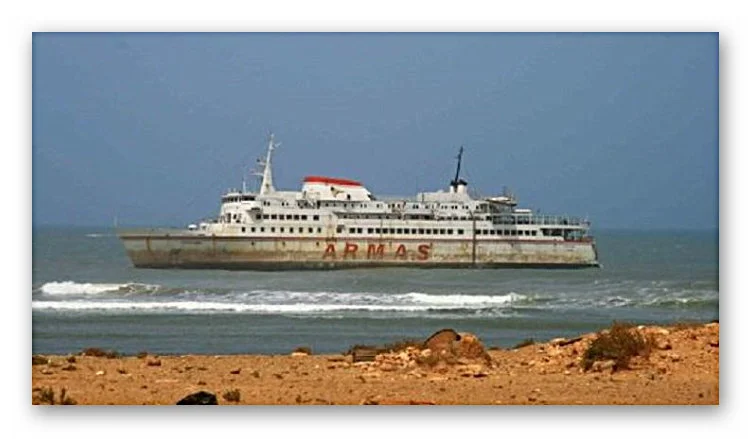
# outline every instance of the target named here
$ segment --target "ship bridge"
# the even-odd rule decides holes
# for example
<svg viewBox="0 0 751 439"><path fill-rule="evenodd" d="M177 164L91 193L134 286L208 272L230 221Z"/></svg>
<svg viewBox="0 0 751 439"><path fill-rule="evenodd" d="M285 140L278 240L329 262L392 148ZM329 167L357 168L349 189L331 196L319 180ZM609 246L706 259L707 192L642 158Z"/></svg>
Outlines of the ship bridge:
<svg viewBox="0 0 751 439"><path fill-rule="evenodd" d="M306 176L304 180L302 191L303 198L319 201L370 201L375 199L372 195L360 182L348 179L319 176Z"/></svg>

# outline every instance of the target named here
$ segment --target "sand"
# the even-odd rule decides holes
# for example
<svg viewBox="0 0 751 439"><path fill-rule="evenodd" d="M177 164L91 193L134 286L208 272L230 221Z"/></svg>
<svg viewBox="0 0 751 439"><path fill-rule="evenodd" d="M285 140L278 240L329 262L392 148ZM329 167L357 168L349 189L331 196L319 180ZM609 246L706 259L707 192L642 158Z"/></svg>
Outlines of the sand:
<svg viewBox="0 0 751 439"><path fill-rule="evenodd" d="M597 334L585 334L578 340L557 339L516 349L488 349L489 362L460 358L457 364L415 364L414 355L420 355L419 349L413 349L411 358L405 353L379 356L377 362L353 362L352 355L193 355L171 356L152 355L114 358L83 355L38 357L32 368L32 404L50 403L50 389L54 394L54 403L59 405L62 388L69 404L86 405L172 405L189 394L203 390L215 394L219 405L355 405L359 404L514 405L668 404L681 405L719 405L719 323L660 327L638 327L641 334L654 336L655 345L650 354L632 359L627 369L614 369L610 363L600 362L586 372L581 366L582 354Z"/></svg>

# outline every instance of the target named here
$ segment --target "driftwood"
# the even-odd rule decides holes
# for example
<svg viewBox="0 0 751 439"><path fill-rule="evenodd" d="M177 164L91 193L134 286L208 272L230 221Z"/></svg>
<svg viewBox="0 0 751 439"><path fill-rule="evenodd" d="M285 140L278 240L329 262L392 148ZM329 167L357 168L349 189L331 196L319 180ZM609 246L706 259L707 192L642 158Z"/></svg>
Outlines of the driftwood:
<svg viewBox="0 0 751 439"><path fill-rule="evenodd" d="M356 347L351 350L353 364L354 363L359 362L371 361L375 361L375 357L381 352L378 349L369 347Z"/></svg>
<svg viewBox="0 0 751 439"><path fill-rule="evenodd" d="M558 346L566 346L577 342L582 340L584 336L581 336L563 341L562 341L556 344Z"/></svg>

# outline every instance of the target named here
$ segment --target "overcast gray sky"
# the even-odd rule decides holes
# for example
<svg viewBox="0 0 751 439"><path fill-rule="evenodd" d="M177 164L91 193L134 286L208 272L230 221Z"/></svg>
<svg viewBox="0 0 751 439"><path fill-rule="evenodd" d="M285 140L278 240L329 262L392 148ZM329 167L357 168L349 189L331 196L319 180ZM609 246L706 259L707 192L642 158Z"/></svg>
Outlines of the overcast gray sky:
<svg viewBox="0 0 751 439"><path fill-rule="evenodd" d="M273 131L282 143L274 159L275 184L278 189L298 189L305 174L359 179L376 195L412 195L417 191L445 189L453 173L457 148L465 146L463 176L475 190L490 196L508 186L525 206L545 212L588 216L596 228L718 228L718 34L533 34L62 34L36 33L33 37L33 224L111 225L115 216L122 225L182 225L217 213L220 193L240 186L243 176L264 153L267 133Z"/></svg>

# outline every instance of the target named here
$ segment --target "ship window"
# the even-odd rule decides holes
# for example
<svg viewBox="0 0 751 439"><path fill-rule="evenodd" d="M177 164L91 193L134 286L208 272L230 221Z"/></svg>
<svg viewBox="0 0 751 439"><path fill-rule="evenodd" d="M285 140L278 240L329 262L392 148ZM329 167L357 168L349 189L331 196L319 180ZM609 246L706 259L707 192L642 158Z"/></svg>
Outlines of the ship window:
<svg viewBox="0 0 751 439"><path fill-rule="evenodd" d="M321 227L318 227L317 230L318 233L321 233L322 230Z"/></svg>
<svg viewBox="0 0 751 439"><path fill-rule="evenodd" d="M375 232L376 234L380 234L381 233L381 229L379 228L375 228Z"/></svg>
<svg viewBox="0 0 751 439"><path fill-rule="evenodd" d="M300 232L298 233L302 233L304 232L304 228L303 227L299 227L298 231Z"/></svg>
<svg viewBox="0 0 751 439"><path fill-rule="evenodd" d="M459 235L463 235L464 234L464 230L462 229L458 229L457 231Z"/></svg>
<svg viewBox="0 0 751 439"><path fill-rule="evenodd" d="M261 227L260 230L260 232L265 232L265 227Z"/></svg>
<svg viewBox="0 0 751 439"><path fill-rule="evenodd" d="M247 230L246 229L245 227L242 227L241 230L243 233Z"/></svg>
<svg viewBox="0 0 751 439"><path fill-rule="evenodd" d="M373 228L368 228L367 231L368 234L372 234L373 232Z"/></svg>
<svg viewBox="0 0 751 439"><path fill-rule="evenodd" d="M255 233L256 232L256 228L255 227L251 227L251 233Z"/></svg>
<svg viewBox="0 0 751 439"><path fill-rule="evenodd" d="M441 235L445 234L445 229L440 229L439 232Z"/></svg>
<svg viewBox="0 0 751 439"><path fill-rule="evenodd" d="M480 230L475 230L475 235L479 235L481 232Z"/></svg>
<svg viewBox="0 0 751 439"><path fill-rule="evenodd" d="M255 219L257 220L261 220L262 218L261 214L256 214Z"/></svg>
<svg viewBox="0 0 751 439"><path fill-rule="evenodd" d="M355 229L353 228L349 228L348 230L350 234L353 234L355 231Z"/></svg>
<svg viewBox="0 0 751 439"><path fill-rule="evenodd" d="M313 218L314 221L318 221L319 219L319 215L314 215Z"/></svg>
<svg viewBox="0 0 751 439"><path fill-rule="evenodd" d="M418 228L418 233L420 234L424 234L425 232L425 230L421 228L419 230Z"/></svg>
<svg viewBox="0 0 751 439"><path fill-rule="evenodd" d="M411 233L413 234L417 234L417 229L415 228L413 228Z"/></svg>
<svg viewBox="0 0 751 439"><path fill-rule="evenodd" d="M299 218L300 220L299 215L294 215L294 220L299 220Z"/></svg>
<svg viewBox="0 0 751 439"><path fill-rule="evenodd" d="M401 234L402 233L402 229L401 228L397 228L396 231L397 234Z"/></svg>
<svg viewBox="0 0 751 439"><path fill-rule="evenodd" d="M268 214L264 214L263 217L263 219L269 219L269 215Z"/></svg>
<svg viewBox="0 0 751 439"><path fill-rule="evenodd" d="M395 234L395 229L393 228L389 228L389 233L391 234Z"/></svg>
<svg viewBox="0 0 751 439"><path fill-rule="evenodd" d="M425 234L429 234L427 235L431 234L431 229L425 229Z"/></svg>
<svg viewBox="0 0 751 439"><path fill-rule="evenodd" d="M307 215L302 215L301 218L303 220L307 220Z"/></svg>
<svg viewBox="0 0 751 439"><path fill-rule="evenodd" d="M280 232L283 233L284 233L285 230L284 227L280 227Z"/></svg>
<svg viewBox="0 0 751 439"><path fill-rule="evenodd" d="M537 231L535 230L534 229L531 233L532 236L536 236L537 235Z"/></svg>
<svg viewBox="0 0 751 439"><path fill-rule="evenodd" d="M361 234L363 230L362 228L358 228L357 231L357 233Z"/></svg>
<svg viewBox="0 0 751 439"><path fill-rule="evenodd" d="M271 227L270 230L272 233L275 232L275 227Z"/></svg>
<svg viewBox="0 0 751 439"><path fill-rule="evenodd" d="M453 234L453 229L448 229L447 232L450 236L451 235Z"/></svg>
<svg viewBox="0 0 751 439"><path fill-rule="evenodd" d="M271 219L275 220L276 218L277 220L277 216L276 214L272 214L271 217Z"/></svg>

